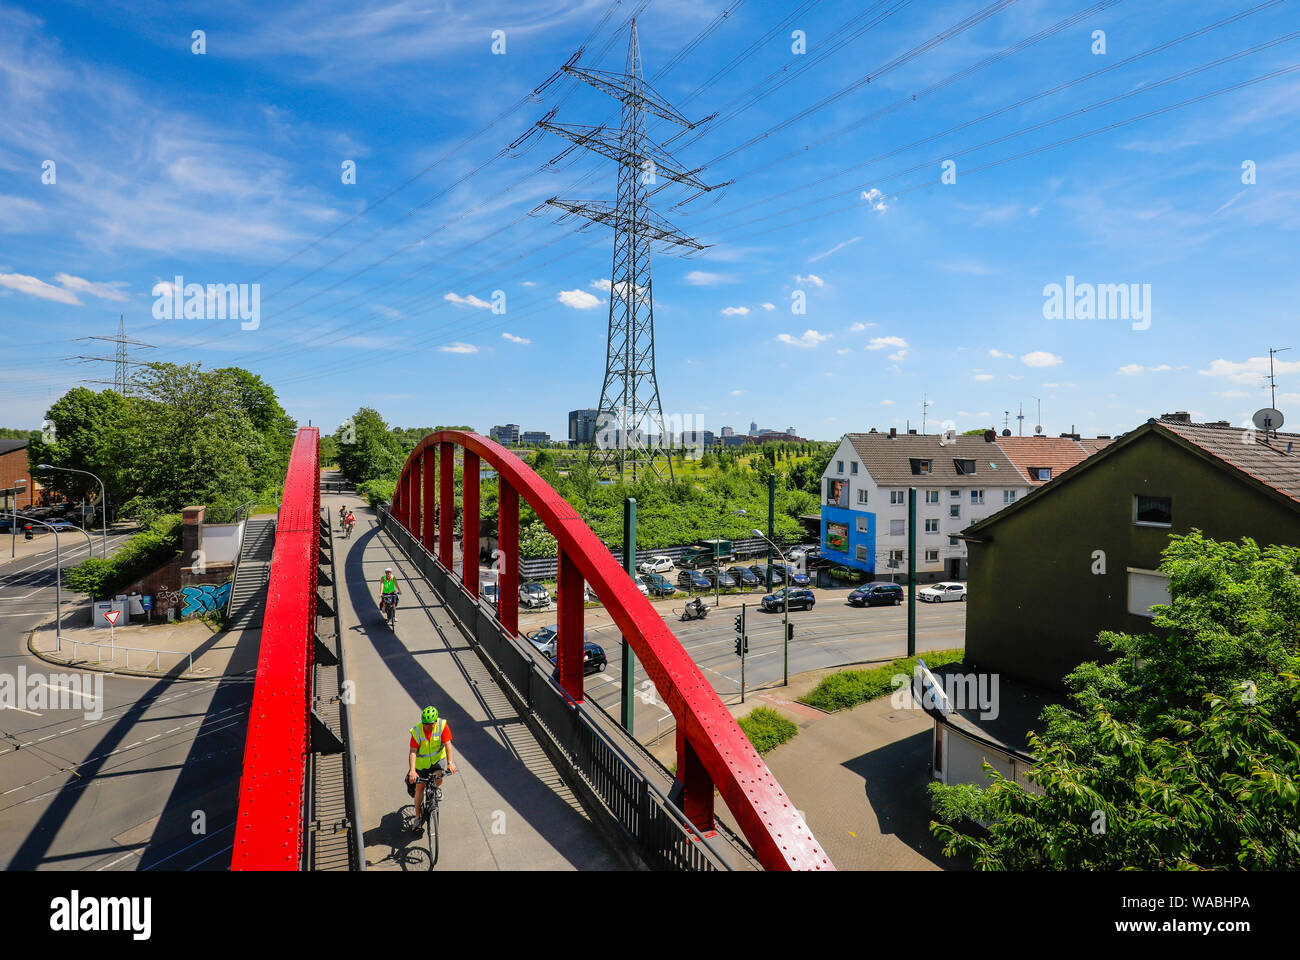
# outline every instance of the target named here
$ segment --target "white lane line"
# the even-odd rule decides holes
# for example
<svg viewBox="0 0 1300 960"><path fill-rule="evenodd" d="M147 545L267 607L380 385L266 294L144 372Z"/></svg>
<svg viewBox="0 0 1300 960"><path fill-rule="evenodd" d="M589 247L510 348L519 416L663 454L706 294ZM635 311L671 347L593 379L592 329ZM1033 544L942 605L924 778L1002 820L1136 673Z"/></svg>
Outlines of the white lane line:
<svg viewBox="0 0 1300 960"><path fill-rule="evenodd" d="M4 704L0 705L0 709L9 709L16 710L19 712L33 716L40 717L42 714L10 705Z"/></svg>
<svg viewBox="0 0 1300 960"><path fill-rule="evenodd" d="M140 856L134 852L130 852L107 864L98 868L97 867L97 872L104 871L133 856Z"/></svg>

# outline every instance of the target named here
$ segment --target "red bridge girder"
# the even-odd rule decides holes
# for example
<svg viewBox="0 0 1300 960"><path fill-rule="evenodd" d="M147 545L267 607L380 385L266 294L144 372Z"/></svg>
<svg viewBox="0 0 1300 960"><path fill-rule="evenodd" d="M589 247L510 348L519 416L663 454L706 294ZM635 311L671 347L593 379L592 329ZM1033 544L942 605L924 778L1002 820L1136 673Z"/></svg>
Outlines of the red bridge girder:
<svg viewBox="0 0 1300 960"><path fill-rule="evenodd" d="M315 629L320 521L319 429L300 427L291 452L275 536L255 684L248 725L231 863L231 870L299 870L303 851L303 813L306 761L309 749L310 677Z"/></svg>
<svg viewBox="0 0 1300 960"><path fill-rule="evenodd" d="M583 701L583 651L584 583L590 583L635 653L677 722L678 777L684 789L682 811L701 831L713 828L713 796L717 788L766 870L825 870L834 868L804 821L707 680L647 598L642 595L619 562L567 502L518 457L488 438L470 432L447 430L427 435L410 454L394 493L392 516L432 549L432 512L439 511L439 559L452 569L453 463L455 446L464 449L464 457L462 583L473 595L478 593L479 465L484 461L497 471L500 485L499 547L505 558L498 585L498 617L504 628L517 635L518 535L518 497L522 497L556 538L559 552L557 667L561 686L574 701ZM437 463L439 503L432 502L434 459Z"/></svg>

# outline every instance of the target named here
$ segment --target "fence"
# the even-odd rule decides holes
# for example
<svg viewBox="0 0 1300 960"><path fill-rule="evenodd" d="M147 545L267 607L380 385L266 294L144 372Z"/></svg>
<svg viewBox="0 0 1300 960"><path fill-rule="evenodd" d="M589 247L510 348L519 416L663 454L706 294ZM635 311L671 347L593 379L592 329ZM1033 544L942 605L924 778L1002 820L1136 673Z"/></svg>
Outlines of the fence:
<svg viewBox="0 0 1300 960"><path fill-rule="evenodd" d="M152 648L143 648L120 645L109 641L90 641L59 637L56 652L62 652L62 644L65 640L72 644L72 654L66 662L70 664L76 661L78 646L93 646L101 649L96 664L103 664L102 652L104 647L109 647L113 652L110 664L117 665L117 651L123 651L123 669L130 669L130 653L137 652L155 656L154 672L161 673L161 655L167 655L184 659L187 663L187 669L181 674L193 673L193 653L178 651L164 651Z"/></svg>
<svg viewBox="0 0 1300 960"><path fill-rule="evenodd" d="M521 559L519 564L521 579L529 580L546 579L554 579L557 573L558 560L554 557ZM766 556L768 548L766 541L758 538L750 538L741 540L733 540L733 557L756 557L760 555ZM676 562L682 555L698 546L694 543L658 549L637 550L636 555L637 564L652 557L665 556ZM623 556L621 549L610 549L622 564ZM788 549L787 544L781 543L782 549ZM791 541L791 546L802 541ZM731 561L723 560L724 565Z"/></svg>
<svg viewBox="0 0 1300 960"><path fill-rule="evenodd" d="M537 724L570 770L575 773L649 865L659 869L712 871L733 868L689 822L683 813L648 779L622 749L597 728L581 704L572 703L539 665L534 655L503 629L490 605L471 596L456 578L400 524L392 522L387 509L379 508L379 523L440 595L465 629L521 715Z"/></svg>

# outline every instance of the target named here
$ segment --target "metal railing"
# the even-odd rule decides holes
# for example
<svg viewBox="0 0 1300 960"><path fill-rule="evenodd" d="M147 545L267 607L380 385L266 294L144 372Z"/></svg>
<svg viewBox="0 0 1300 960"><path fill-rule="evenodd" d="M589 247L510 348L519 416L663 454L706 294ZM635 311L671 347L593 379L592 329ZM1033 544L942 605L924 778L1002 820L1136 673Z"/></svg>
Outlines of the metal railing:
<svg viewBox="0 0 1300 960"><path fill-rule="evenodd" d="M185 659L188 665L182 675L193 672L193 656L192 652L172 651L164 651L153 648L145 648L121 645L110 641L91 641L60 637L56 652L62 652L62 642L66 641L72 644L72 654L66 662L71 663L77 660L78 646L93 646L101 649L96 664L103 664L102 648L107 647L114 651L111 663L116 664L116 651L124 651L126 655L123 661L124 668L130 669L129 652L138 652L155 655L155 672L161 673L161 656L165 654Z"/></svg>
<svg viewBox="0 0 1300 960"><path fill-rule="evenodd" d="M599 801L602 808L649 866L660 869L715 871L734 869L711 843L640 769L630 756L594 725L583 705L571 702L541 667L532 652L500 626L492 606L469 594L455 576L381 506L378 511L379 524L445 601L449 610L466 629L472 644L484 655L490 670L522 716L538 723L567 764Z"/></svg>

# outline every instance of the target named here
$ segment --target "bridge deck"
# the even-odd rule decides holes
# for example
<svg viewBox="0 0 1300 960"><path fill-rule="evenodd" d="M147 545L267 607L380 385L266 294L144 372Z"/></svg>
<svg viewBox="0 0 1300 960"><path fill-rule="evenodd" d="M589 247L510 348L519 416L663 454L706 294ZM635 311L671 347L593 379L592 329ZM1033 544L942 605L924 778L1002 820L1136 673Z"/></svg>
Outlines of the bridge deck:
<svg viewBox="0 0 1300 960"><path fill-rule="evenodd" d="M347 503L358 516L357 528L349 541L336 536L336 563L349 677L355 684L354 735L367 869L428 869L423 838L403 833L403 817L412 806L402 783L408 765L408 733L423 706L431 702L451 725L458 775L446 778L440 814L443 838L437 870L628 869L632 864L592 821L469 645L437 595L375 524L373 515L354 495L321 497L335 523L339 503ZM382 620L375 600L384 566L393 566L403 592L394 635Z"/></svg>

